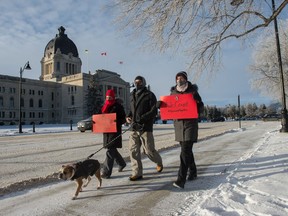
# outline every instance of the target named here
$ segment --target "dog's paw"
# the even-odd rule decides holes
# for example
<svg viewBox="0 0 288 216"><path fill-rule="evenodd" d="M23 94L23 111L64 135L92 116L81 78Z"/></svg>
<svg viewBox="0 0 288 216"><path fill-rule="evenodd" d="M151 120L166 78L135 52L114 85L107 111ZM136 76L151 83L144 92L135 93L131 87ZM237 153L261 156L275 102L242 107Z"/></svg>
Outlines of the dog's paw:
<svg viewBox="0 0 288 216"><path fill-rule="evenodd" d="M102 187L99 185L98 184L97 189L100 189Z"/></svg>
<svg viewBox="0 0 288 216"><path fill-rule="evenodd" d="M76 200L77 196L74 196L73 195L72 200Z"/></svg>

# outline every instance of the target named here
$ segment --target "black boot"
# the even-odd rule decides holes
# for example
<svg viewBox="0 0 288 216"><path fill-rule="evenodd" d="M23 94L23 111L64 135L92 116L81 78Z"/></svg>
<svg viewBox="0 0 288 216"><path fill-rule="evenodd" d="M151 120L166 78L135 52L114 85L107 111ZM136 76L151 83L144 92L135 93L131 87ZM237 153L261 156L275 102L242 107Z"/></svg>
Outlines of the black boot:
<svg viewBox="0 0 288 216"><path fill-rule="evenodd" d="M191 181L196 179L197 177L197 172L194 172L190 170L189 173L189 174L187 178L188 181Z"/></svg>

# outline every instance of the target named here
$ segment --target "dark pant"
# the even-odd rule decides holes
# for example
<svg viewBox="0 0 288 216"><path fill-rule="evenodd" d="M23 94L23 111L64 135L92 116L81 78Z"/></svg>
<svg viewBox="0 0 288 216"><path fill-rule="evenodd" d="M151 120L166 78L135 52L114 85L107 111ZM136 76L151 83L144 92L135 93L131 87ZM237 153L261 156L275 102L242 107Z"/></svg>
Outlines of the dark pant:
<svg viewBox="0 0 288 216"><path fill-rule="evenodd" d="M178 173L177 183L182 186L185 184L188 170L189 169L190 176L191 175L197 175L197 170L196 166L192 149L194 143L191 141L182 141L184 142L180 142L181 149L180 158L180 165Z"/></svg>
<svg viewBox="0 0 288 216"><path fill-rule="evenodd" d="M106 152L106 158L103 164L103 173L104 173L109 176L112 174L113 164L114 166L114 160L115 160L118 166L123 167L127 164L126 163L121 155L118 151L117 148L108 148Z"/></svg>

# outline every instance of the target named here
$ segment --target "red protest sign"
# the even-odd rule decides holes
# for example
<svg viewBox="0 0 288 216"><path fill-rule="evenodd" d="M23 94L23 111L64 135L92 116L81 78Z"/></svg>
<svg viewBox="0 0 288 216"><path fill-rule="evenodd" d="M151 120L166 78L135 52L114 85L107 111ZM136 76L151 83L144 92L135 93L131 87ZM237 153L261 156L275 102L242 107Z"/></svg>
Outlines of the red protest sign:
<svg viewBox="0 0 288 216"><path fill-rule="evenodd" d="M109 113L107 114L97 114L92 116L93 124L93 133L113 133L117 132L116 121L116 113Z"/></svg>
<svg viewBox="0 0 288 216"><path fill-rule="evenodd" d="M197 104L192 95L193 94L173 94L175 95L165 96L160 96L161 103L160 112L161 118L162 120L169 119L173 119L171 120L178 119L185 119L198 118L197 105Z"/></svg>

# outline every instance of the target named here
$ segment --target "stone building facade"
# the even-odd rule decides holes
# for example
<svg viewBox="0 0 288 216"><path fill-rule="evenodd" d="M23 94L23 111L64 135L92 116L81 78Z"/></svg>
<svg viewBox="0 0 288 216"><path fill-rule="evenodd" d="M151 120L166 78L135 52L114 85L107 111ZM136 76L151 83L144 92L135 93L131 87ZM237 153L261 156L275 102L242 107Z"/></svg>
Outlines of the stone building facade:
<svg viewBox="0 0 288 216"><path fill-rule="evenodd" d="M116 93L116 97L122 100L125 110L128 111L129 104L130 84L122 79L118 73L106 70L96 70L95 73L82 73L81 70L82 63L76 45L68 37L65 33L65 28L61 26L57 35L53 39L49 41L44 51L44 55L41 61L41 73L40 80L22 78L21 107L21 118L23 124L39 123L59 123L63 124L70 123L71 119L74 123L88 117L86 99L91 79L96 79L99 86L99 93L95 95L95 99L103 103L106 91L109 89L114 89ZM20 82L20 78L6 75L0 75L0 124L4 125L15 124L19 124L20 108L20 99L19 101L20 91L19 86Z"/></svg>

